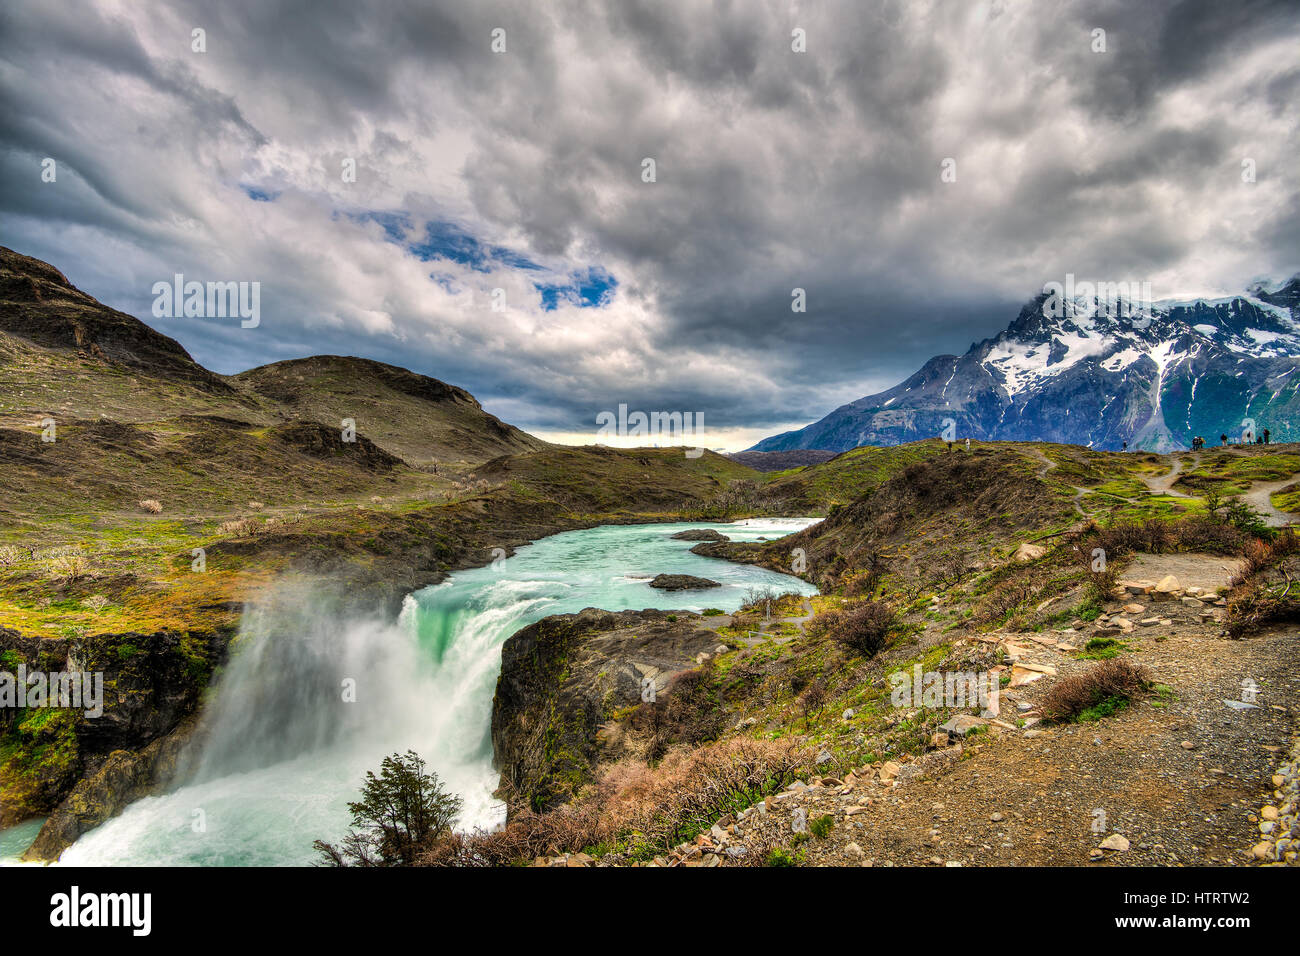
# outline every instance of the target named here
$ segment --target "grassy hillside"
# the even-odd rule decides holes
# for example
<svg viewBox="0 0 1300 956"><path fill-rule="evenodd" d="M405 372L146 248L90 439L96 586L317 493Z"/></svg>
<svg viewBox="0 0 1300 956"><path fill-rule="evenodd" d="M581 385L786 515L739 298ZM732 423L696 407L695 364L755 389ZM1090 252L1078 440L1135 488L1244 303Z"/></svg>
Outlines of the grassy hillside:
<svg viewBox="0 0 1300 956"><path fill-rule="evenodd" d="M273 363L228 378L205 370L176 342L133 317L107 307L76 289L53 266L0 247L0 426L29 427L50 417L59 425L78 420L107 419L165 433L175 430L173 420L188 416L219 416L255 428L308 420L341 432L343 419L353 419L357 432L414 467L464 470L496 456L539 449L546 444L486 413L470 393L432 378L378 362L353 357L325 356Z"/></svg>

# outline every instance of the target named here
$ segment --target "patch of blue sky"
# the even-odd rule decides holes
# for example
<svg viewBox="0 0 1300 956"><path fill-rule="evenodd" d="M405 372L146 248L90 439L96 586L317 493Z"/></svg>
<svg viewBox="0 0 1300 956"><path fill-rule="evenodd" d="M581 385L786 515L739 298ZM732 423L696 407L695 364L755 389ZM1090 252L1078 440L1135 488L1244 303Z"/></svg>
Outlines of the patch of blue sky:
<svg viewBox="0 0 1300 956"><path fill-rule="evenodd" d="M260 202L272 202L281 195L281 191L275 191L263 190L256 187L241 184L241 187L248 196L255 201Z"/></svg>
<svg viewBox="0 0 1300 956"><path fill-rule="evenodd" d="M571 273L567 282L533 283L542 295L543 310L554 311L562 301L582 308L598 307L608 302L618 285L617 280L606 270L598 266L594 266Z"/></svg>
<svg viewBox="0 0 1300 956"><path fill-rule="evenodd" d="M375 222L382 227L388 240L403 247L424 262L454 262L482 273L500 267L547 273L546 268L522 254L505 247L483 242L462 226L449 220L431 220L424 223L424 235L417 239L410 238L414 226L408 214L397 212L370 211L349 216L356 222ZM608 271L598 266L572 271L565 277L535 282L534 286L541 292L543 309L553 312L563 301L582 308L602 306L611 298L618 282ZM454 291L453 280L448 273L432 272L429 277L449 291Z"/></svg>

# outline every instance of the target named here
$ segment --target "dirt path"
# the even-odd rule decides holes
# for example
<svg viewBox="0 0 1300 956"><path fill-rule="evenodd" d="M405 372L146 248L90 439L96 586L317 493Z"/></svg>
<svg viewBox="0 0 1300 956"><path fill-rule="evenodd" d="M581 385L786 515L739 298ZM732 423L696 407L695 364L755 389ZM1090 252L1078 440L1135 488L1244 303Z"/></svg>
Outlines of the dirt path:
<svg viewBox="0 0 1300 956"><path fill-rule="evenodd" d="M1037 449L1031 448L1025 450L1032 456L1041 462L1042 466L1036 473L1036 477L1041 480L1045 478L1048 472L1056 468L1057 464ZM1082 498L1090 493L1090 489L1079 486L1070 485L1074 492L1071 502L1077 513L1083 517L1088 517L1089 513L1082 506Z"/></svg>
<svg viewBox="0 0 1300 956"><path fill-rule="evenodd" d="M794 639L795 635L786 635L770 633L770 628L784 624L792 625L797 628L800 636L804 634L807 623L816 615L809 598L805 597L801 600L802 615L767 619L760 622L758 629L746 632L744 642L749 647L769 640L779 644L785 644ZM732 622L732 616L728 615L724 617L712 617L708 626L714 629L724 626L729 626Z"/></svg>
<svg viewBox="0 0 1300 956"><path fill-rule="evenodd" d="M1247 492L1242 496L1244 501L1263 514L1267 525L1274 527L1283 527L1288 525L1294 520L1292 516L1275 507L1270 500L1272 494L1295 483L1295 475L1282 480L1270 482L1255 482Z"/></svg>
<svg viewBox="0 0 1300 956"><path fill-rule="evenodd" d="M1172 463L1171 470L1165 475L1157 477L1140 476L1142 481L1146 484L1150 493L1158 495L1167 495L1177 497L1192 497L1181 491L1174 489L1173 485L1183 470L1183 458L1175 454L1170 456ZM1199 460L1199 456L1194 454L1193 465Z"/></svg>
<svg viewBox="0 0 1300 956"><path fill-rule="evenodd" d="M773 842L790 846L798 819L834 818L830 834L797 843L805 865L1141 865L1250 865L1262 831L1260 808L1274 803L1272 777L1284 763L1300 726L1300 673L1294 666L1300 634L1282 628L1236 642L1223 637L1212 606L1137 594L1107 607L1109 615L1138 621L1158 616L1168 624L1134 627L1123 635L1125 658L1146 668L1158 691L1098 722L1031 726L1017 716L1033 709L1051 683L1095 665L1052 643L1056 637L1079 645L1096 625L1079 632L985 635L975 640L1001 640L1017 660L1049 661L1059 674L1003 690L1000 721L987 723L982 734L893 765L827 766L808 788L792 788L759 810L746 811L712 852L765 854ZM1182 572L1184 586L1221 587L1233 568L1211 555L1147 556L1128 569L1126 580Z"/></svg>

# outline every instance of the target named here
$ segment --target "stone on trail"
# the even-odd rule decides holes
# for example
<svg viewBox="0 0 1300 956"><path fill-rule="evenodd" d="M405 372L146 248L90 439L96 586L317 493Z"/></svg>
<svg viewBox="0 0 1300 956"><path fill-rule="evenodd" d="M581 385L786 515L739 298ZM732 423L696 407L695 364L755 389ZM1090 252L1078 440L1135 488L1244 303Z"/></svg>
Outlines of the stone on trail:
<svg viewBox="0 0 1300 956"><path fill-rule="evenodd" d="M1100 844L1100 849L1121 852L1127 852L1130 848L1130 841L1119 833L1113 833Z"/></svg>
<svg viewBox="0 0 1300 956"><path fill-rule="evenodd" d="M808 833L808 828L807 813L803 807L796 807L792 812L792 821L791 825L793 833Z"/></svg>
<svg viewBox="0 0 1300 956"><path fill-rule="evenodd" d="M986 719L969 715L957 715L944 724L940 726L940 730L945 731L951 736L965 737L972 729L985 725Z"/></svg>

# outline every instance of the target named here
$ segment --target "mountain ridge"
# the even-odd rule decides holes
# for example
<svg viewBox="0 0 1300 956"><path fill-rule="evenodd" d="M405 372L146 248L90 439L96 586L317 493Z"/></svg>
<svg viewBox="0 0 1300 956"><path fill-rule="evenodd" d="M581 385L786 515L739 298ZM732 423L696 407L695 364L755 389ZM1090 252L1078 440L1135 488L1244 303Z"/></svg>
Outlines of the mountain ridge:
<svg viewBox="0 0 1300 956"><path fill-rule="evenodd" d="M769 452L816 449L838 452L862 445L890 445L941 435L954 439L1051 441L1116 451L1125 446L1164 452L1188 447L1196 434L1214 443L1222 433L1237 439L1254 418L1257 434L1267 427L1279 441L1300 436L1300 398L1296 374L1300 361L1300 279L1298 275L1271 294L1258 286L1248 293L1219 299L1163 300L1142 306L1085 296L1062 300L1043 293L1030 300L1002 332L974 343L963 355L936 355L895 387L845 404L808 426L764 439L746 451Z"/></svg>
<svg viewBox="0 0 1300 956"><path fill-rule="evenodd" d="M234 418L255 426L285 425L305 419L338 428L345 418L386 451L417 467L447 464L456 467L473 466L502 455L547 448L547 443L489 414L469 391L414 371L361 357L325 355L276 361L228 376L212 372L195 360L181 344L135 317L111 308L75 287L57 267L0 245L0 425L23 426L46 416L61 422L102 418L138 423L194 415Z"/></svg>

